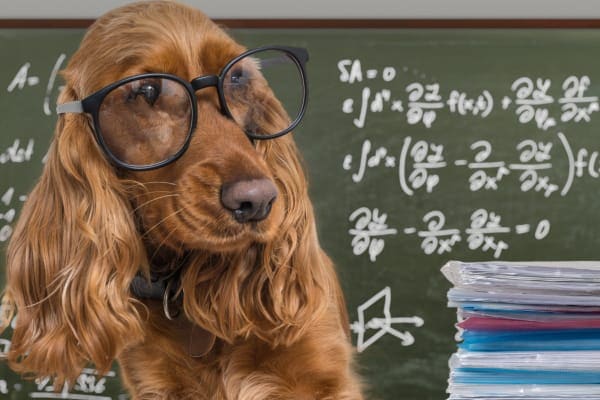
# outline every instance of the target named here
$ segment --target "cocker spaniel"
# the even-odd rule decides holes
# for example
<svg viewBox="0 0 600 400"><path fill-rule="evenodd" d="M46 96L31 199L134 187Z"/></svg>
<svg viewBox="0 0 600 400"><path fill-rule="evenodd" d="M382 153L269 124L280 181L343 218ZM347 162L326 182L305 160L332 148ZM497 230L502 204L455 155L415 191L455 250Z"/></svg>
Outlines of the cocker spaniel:
<svg viewBox="0 0 600 400"><path fill-rule="evenodd" d="M345 303L332 263L320 247L300 156L289 132L298 124L306 107L306 50L275 45L247 51L200 12L174 2L154 1L128 5L108 13L93 24L63 73L66 85L59 98L57 128L41 178L26 201L8 249L7 284L2 310L19 313L8 358L11 368L28 376L53 377L57 386L74 381L83 367L92 362L101 373L118 360L124 383L134 399L362 399L360 381L353 369Z"/></svg>

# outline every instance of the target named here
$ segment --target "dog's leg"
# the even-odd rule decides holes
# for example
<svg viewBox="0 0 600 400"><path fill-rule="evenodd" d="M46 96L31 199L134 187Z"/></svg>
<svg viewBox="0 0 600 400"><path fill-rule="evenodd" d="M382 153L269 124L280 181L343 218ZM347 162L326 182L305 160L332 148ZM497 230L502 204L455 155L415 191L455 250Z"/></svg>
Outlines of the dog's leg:
<svg viewBox="0 0 600 400"><path fill-rule="evenodd" d="M352 369L353 350L346 334L341 327L340 321L334 316L320 321L297 342L289 347L272 348L258 340L232 346L229 355L224 355L223 380L228 399L251 400L273 399L284 400L362 400L362 384Z"/></svg>
<svg viewBox="0 0 600 400"><path fill-rule="evenodd" d="M162 312L162 302L154 301L146 301L149 318L144 321L144 329L146 335L143 341L126 349L118 358L123 384L133 400L226 400L220 381L218 356L214 352L205 357L197 358L192 357L189 352L189 347L185 345L188 341L177 321L169 321Z"/></svg>

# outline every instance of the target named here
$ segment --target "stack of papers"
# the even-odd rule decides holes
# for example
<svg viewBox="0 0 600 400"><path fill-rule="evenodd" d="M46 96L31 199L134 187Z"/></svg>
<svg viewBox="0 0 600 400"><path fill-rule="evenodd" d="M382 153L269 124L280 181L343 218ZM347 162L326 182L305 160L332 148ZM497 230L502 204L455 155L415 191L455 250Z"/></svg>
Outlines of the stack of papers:
<svg viewBox="0 0 600 400"><path fill-rule="evenodd" d="M600 262L465 262L451 261L442 268L442 272L454 286L448 293L449 307L457 307L458 351L450 358L449 400L477 399L496 400L527 399L547 400L562 399L589 399L600 400Z"/></svg>

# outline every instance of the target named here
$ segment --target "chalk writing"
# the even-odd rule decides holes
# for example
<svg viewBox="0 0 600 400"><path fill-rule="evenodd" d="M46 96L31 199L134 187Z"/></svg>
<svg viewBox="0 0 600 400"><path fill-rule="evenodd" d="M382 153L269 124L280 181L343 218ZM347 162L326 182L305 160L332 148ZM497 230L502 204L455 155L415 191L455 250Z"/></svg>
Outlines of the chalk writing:
<svg viewBox="0 0 600 400"><path fill-rule="evenodd" d="M551 85L550 79L537 78L534 83L532 78L526 77L522 77L515 80L511 86L511 89L516 95L515 103L517 107L515 111L521 123L526 124L534 120L537 127L541 129L545 130L556 125L555 119L549 116L549 109L546 107L554 102L554 98L547 93Z"/></svg>
<svg viewBox="0 0 600 400"><path fill-rule="evenodd" d="M543 172L552 169L551 158L550 152L554 144L547 142L538 142L528 139L517 144L516 149L520 152L519 157L519 163L510 164L509 168L512 170L518 170L522 171L519 178L521 190L525 192L533 189L538 192L543 192L544 196L548 197L560 187L556 184L550 183L549 177Z"/></svg>
<svg viewBox="0 0 600 400"><path fill-rule="evenodd" d="M452 90L450 93L446 103L451 113L456 113L462 116L470 115L479 116L482 118L489 116L493 109L494 105L494 100L491 94L488 90L483 90L481 94L476 98L470 97L467 93L456 90Z"/></svg>
<svg viewBox="0 0 600 400"><path fill-rule="evenodd" d="M429 255L451 253L458 243L462 242L465 236L469 250L473 251L478 250L491 253L494 258L498 259L509 246L508 242L500 237L509 235L513 232L517 235L532 234L535 240L542 240L547 237L551 229L550 221L546 219L530 222L522 222L509 226L501 223L502 216L495 212L481 208L473 211L470 216L470 224L466 227L447 227L446 222L446 215L440 210L432 210L424 214L421 221L424 225L421 229L416 226L408 226L398 229L406 236L416 235L421 241L420 246L424 254ZM358 256L369 250L371 261L375 261L377 256L383 252L384 244L382 239L376 239L380 242L373 242L371 238L376 236L393 235L397 236L398 230L388 229L385 223L387 216L386 214L379 215L379 210L375 209L371 211L368 207L361 207L352 213L350 221L357 219L356 227L348 231L353 237L352 241L353 253ZM365 231L364 226L370 226Z"/></svg>
<svg viewBox="0 0 600 400"><path fill-rule="evenodd" d="M489 141L483 140L474 142L470 145L470 149L476 152L472 162L467 163L459 159L453 163L458 166L465 165L470 169L474 171L469 178L469 189L472 191L478 191L482 189L487 190L497 190L499 182L510 172L504 161L494 161L490 160L492 150L492 146Z"/></svg>
<svg viewBox="0 0 600 400"><path fill-rule="evenodd" d="M399 158L399 179L402 190L409 196L413 195L414 191L423 188L430 194L439 182L440 179L438 174L431 172L447 166L443 154L444 146L433 143L429 143L422 140L416 141L413 145L411 137L406 137Z"/></svg>
<svg viewBox="0 0 600 400"><path fill-rule="evenodd" d="M12 234L13 230L11 224L14 220L16 215L16 208L14 205L11 207L15 198L15 191L14 187L10 187L0 196L0 242L4 242L8 240ZM23 203L26 199L26 195L22 195L15 199ZM10 208L2 210L2 205Z"/></svg>
<svg viewBox="0 0 600 400"><path fill-rule="evenodd" d="M106 377L98 377L94 374L87 373L83 373L79 375L79 376L74 387L75 390L86 393L92 393L99 394L103 393L106 389Z"/></svg>
<svg viewBox="0 0 600 400"><path fill-rule="evenodd" d="M446 219L443 213L437 210L433 210L425 214L422 220L426 225L426 230L418 231L418 236L424 239L421 244L421 247L425 254L429 255L435 253L442 254L446 252L450 252L455 244L461 240L460 231L456 229L444 229L445 227ZM406 234L410 234L416 230L411 227L403 229Z"/></svg>
<svg viewBox="0 0 600 400"><path fill-rule="evenodd" d="M401 346L409 346L415 343L415 337L408 331L400 331L392 327L393 324L413 325L416 327L420 327L424 325L424 321L420 316L402 317L391 317L391 291L390 287L386 287L358 307L357 311L358 315L358 320L351 324L350 328L357 336L357 351L362 352L388 334L400 339ZM367 319L366 313L373 308L375 309L374 313L379 316Z"/></svg>
<svg viewBox="0 0 600 400"><path fill-rule="evenodd" d="M587 76L576 77L578 76L569 76L563 83L562 88L564 92L563 97L558 100L563 112L560 118L562 122L567 122L571 121L578 122L590 122L592 113L596 112L600 109L597 96L585 96L585 92L589 89L591 82L590 78Z"/></svg>
<svg viewBox="0 0 600 400"><path fill-rule="evenodd" d="M39 84L40 80L38 76L29 76L29 70L31 66L31 63L27 62L20 68L15 76L9 84L6 90L10 93L17 89L22 90L26 86L35 86Z"/></svg>
<svg viewBox="0 0 600 400"><path fill-rule="evenodd" d="M372 262L376 261L377 256L382 253L385 246L385 241L380 237L397 234L397 229L389 228L386 223L387 218L387 214L378 212L380 211L376 208L372 210L366 207L361 207L353 212L348 219L352 222L356 222L354 228L348 231L353 237L351 244L354 255L360 255L368 250L369 258Z"/></svg>
<svg viewBox="0 0 600 400"><path fill-rule="evenodd" d="M382 165L389 168L394 168L396 165L396 157L388 155L387 149L381 146L372 153L371 154L372 146L371 141L367 139L363 143L361 151L361 156L358 169L355 173L352 174L352 180L355 182L360 182L364 176L367 168L373 168ZM349 154L344 157L343 166L344 170L352 170L353 156Z"/></svg>
<svg viewBox="0 0 600 400"><path fill-rule="evenodd" d="M426 255L450 253L458 242L462 241L463 235L467 235L466 240L469 250L480 250L484 252L491 252L493 257L497 259L501 257L503 251L509 248L508 243L498 237L514 232L518 235L524 235L530 233L532 229L532 223L520 223L510 226L501 224L502 217L496 212L480 208L471 213L469 226L463 229L454 227L450 228L446 227L446 217L442 211L434 210L427 213L422 220L426 225L426 229L420 230L412 226L402 229L406 235L412 235L416 233L418 237L422 239L421 248ZM535 228L533 234L535 240L541 240L547 237L550 232L550 221L544 219L534 222Z"/></svg>
<svg viewBox="0 0 600 400"><path fill-rule="evenodd" d="M399 185L404 195L413 196L419 189L431 194L441 182L445 170L455 168L466 168L473 172L465 183L470 191L496 190L507 181L506 177L514 173L522 192L534 191L539 193L545 198L549 198L555 193L565 196L571 188L576 178L590 177L594 179L600 178L599 150L592 150L585 148L573 149L563 132L557 132L558 142L525 139L515 144L514 159L504 160L493 158L493 145L488 140L479 140L470 144L468 148L473 154L464 158L462 153L451 157L447 154L443 145L423 140L416 141L411 137L405 137L398 156L394 155L395 151L383 146L376 146L368 139L363 142L359 162L355 163L355 157L351 154L346 154L343 159L342 166L345 171L352 172L352 182L359 184L366 178L368 170L379 168L397 168ZM567 169L556 173L553 161L555 157L566 157L566 163L557 163L561 165L566 165ZM551 176L564 175L565 179L561 183Z"/></svg>
<svg viewBox="0 0 600 400"><path fill-rule="evenodd" d="M408 94L408 99L407 122L412 125L419 123L423 123L429 129L437 117L436 110L440 109L444 107L440 93L439 94L440 86L438 83L428 84L424 85L418 82L413 82L406 86L406 91Z"/></svg>
<svg viewBox="0 0 600 400"><path fill-rule="evenodd" d="M32 66L31 62L25 62L19 69L7 87L7 92L12 93L17 90L22 91L27 88L38 86L41 82L40 78L38 74L34 75L29 72ZM51 100L55 91L55 89L62 90L62 87L56 87L56 78L61 67L64 63L67 57L66 54L60 54L51 68L50 74L46 84L45 92L43 100L43 113L48 116L53 115Z"/></svg>
<svg viewBox="0 0 600 400"><path fill-rule="evenodd" d="M25 146L21 146L21 143L19 139L15 139L12 145L7 148L4 152L0 153L0 164L13 163L24 163L22 162L30 161L34 150L34 139L30 139Z"/></svg>
<svg viewBox="0 0 600 400"><path fill-rule="evenodd" d="M29 395L30 398L44 399L59 399L82 400L111 400L111 397L105 395L107 379L116 379L117 375L114 371L109 371L105 376L98 376L98 371L88 368L84 368L71 389L68 384L64 385L62 391L57 393L52 383L52 379L48 377L35 380L36 386L36 391L30 392Z"/></svg>
<svg viewBox="0 0 600 400"><path fill-rule="evenodd" d="M534 124L536 128L546 131L557 125L557 118L562 122L590 122L592 114L600 110L598 96L586 96L586 91L591 87L591 79L586 75L578 76L572 75L565 77L561 86L562 94L555 96L551 95L552 82L549 78L523 76L515 78L509 86L513 96L503 96L498 101L490 90L482 88L479 93L471 94L460 88L450 88L445 92L439 82L431 82L415 81L402 84L398 82L397 68L390 66L379 68L365 68L359 59L343 59L338 62L339 81L346 84L353 84L369 81L395 85L374 91L371 85L363 87L358 98L346 98L342 100L342 109L345 114L354 115L353 124L358 128L364 128L370 115L387 111L405 113L407 125L421 124L427 128L431 128L437 119L440 111L448 110L450 115L488 118L495 110L495 104L500 104L498 111L509 111L513 108L519 124ZM557 117L551 115L550 107L556 104L561 106L561 114Z"/></svg>

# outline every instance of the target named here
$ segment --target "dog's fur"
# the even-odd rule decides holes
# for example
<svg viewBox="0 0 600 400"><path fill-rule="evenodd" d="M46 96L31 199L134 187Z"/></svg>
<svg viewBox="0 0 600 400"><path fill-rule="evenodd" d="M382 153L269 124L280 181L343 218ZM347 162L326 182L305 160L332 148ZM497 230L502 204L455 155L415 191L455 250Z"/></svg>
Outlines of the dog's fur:
<svg viewBox="0 0 600 400"><path fill-rule="evenodd" d="M90 117L84 114L68 114L60 116L43 174L25 204L8 249L7 284L3 307L19 312L8 358L13 370L32 376L54 377L57 385L73 381L84 366L91 362L103 373L116 358L120 364L125 385L134 399L362 399L359 380L353 371L345 305L332 263L320 248L303 170L292 135L253 144L239 126L221 113L215 88L198 91L198 125L188 151L176 162L154 171L130 172L117 169L108 162L95 142ZM80 99L121 78L144 72L167 72L186 79L219 72L225 63L245 50L200 12L176 3L158 1L128 5L107 14L93 24L63 74L66 84L58 103ZM223 184L267 178L275 183L279 194L268 217L260 222L239 223L223 205L220 196ZM183 264L180 289L182 297L180 322L166 320L160 301L137 299L130 290L135 274L166 274ZM192 358L186 344L190 337L212 337L203 356ZM188 334L181 317L205 335Z"/></svg>

